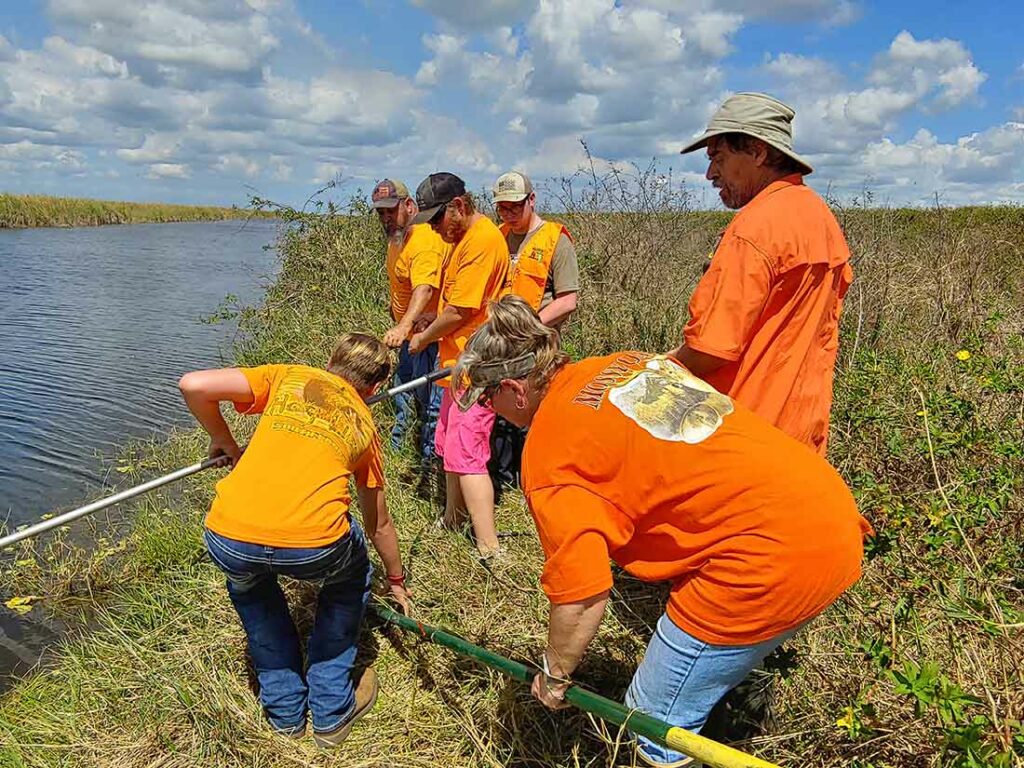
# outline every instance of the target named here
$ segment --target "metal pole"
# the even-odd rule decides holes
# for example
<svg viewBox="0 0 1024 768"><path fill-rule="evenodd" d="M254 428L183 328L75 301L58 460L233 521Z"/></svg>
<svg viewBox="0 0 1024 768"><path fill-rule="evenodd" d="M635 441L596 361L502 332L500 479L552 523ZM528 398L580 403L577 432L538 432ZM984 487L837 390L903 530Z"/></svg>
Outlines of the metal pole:
<svg viewBox="0 0 1024 768"><path fill-rule="evenodd" d="M66 525L79 518L154 489L211 467L223 460L223 457L215 457L177 470L164 476L154 479L79 508L33 525L27 528L0 538L0 548L8 546L58 527Z"/></svg>
<svg viewBox="0 0 1024 768"><path fill-rule="evenodd" d="M10 534L0 538L0 549L48 531L68 524L79 518L214 466L224 457L213 457L117 493L105 498ZM451 372L451 368L444 368L382 392L368 399L367 404L372 405L399 394L448 376Z"/></svg>
<svg viewBox="0 0 1024 768"><path fill-rule="evenodd" d="M371 397L366 400L367 405L372 405L400 394L449 376L453 369L449 367L440 369L418 378L392 388Z"/></svg>
<svg viewBox="0 0 1024 768"><path fill-rule="evenodd" d="M618 703L576 685L571 685L566 691L565 700L580 709L646 738L685 754L716 768L780 768L773 764L635 710L630 710ZM444 630L429 626L402 615L381 603L373 603L372 608L382 620L395 625L424 639L441 645L527 684L531 684L537 672L524 665L469 642Z"/></svg>

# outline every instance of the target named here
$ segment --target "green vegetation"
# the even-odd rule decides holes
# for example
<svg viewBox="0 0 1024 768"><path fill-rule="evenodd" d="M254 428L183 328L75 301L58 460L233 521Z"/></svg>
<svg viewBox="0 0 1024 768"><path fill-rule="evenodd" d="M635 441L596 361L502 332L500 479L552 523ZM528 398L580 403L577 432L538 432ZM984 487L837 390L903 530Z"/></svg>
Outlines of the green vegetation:
<svg viewBox="0 0 1024 768"><path fill-rule="evenodd" d="M90 226L112 224L159 223L195 221L207 221L249 217L254 214L251 210L234 207L193 206L155 203L139 203L0 193L0 228L61 227Z"/></svg>
<svg viewBox="0 0 1024 768"><path fill-rule="evenodd" d="M1016 766L1024 764L1024 249L1024 212L1020 209L890 210L838 208L854 252L856 277L844 310L830 452L874 527L862 581L743 685L709 726L710 733L782 765L881 768ZM0 766L506 766L633 766L632 752L617 735L575 712L549 713L531 699L526 688L392 628L374 627L364 634L363 658L377 667L384 686L377 706L336 755L270 734L248 687L243 638L217 572L204 558L199 529L216 477L196 476L140 502L118 543L83 553L62 533L44 539L39 550L20 548L3 580L11 594L44 596L43 607L89 619L89 631L66 643L49 669L32 675L0 699ZM726 216L690 213L677 189L640 177L568 180L558 193L581 254L584 301L565 342L575 357L628 348L663 350L675 343L686 314L686 301ZM513 557L495 576L476 564L467 540L432 527L435 511L399 480L409 458L389 456L390 495L421 619L523 662L536 661L543 646L547 602L537 586L542 554L520 499L509 493L498 515ZM240 313L248 340L239 351L240 363L297 360L321 365L337 333L350 329L385 330L382 241L372 213L355 204L347 216L281 212L292 222L281 238L282 271L262 306ZM621 697L663 605L664 592L621 576L606 621L579 675L583 684L609 697ZM139 450L123 461L127 481L137 481L192 462L204 452L205 442L192 432ZM311 622L310 591L292 585L300 630ZM381 430L389 427L389 410L377 406Z"/></svg>

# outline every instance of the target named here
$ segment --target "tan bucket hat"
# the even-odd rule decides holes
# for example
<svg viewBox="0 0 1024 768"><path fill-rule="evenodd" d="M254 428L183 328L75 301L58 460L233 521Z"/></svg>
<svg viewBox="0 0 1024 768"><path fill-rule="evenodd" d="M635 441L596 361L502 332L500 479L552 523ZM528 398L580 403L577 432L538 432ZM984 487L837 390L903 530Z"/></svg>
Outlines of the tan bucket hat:
<svg viewBox="0 0 1024 768"><path fill-rule="evenodd" d="M767 94L752 92L742 92L729 97L712 116L704 132L681 150L682 155L705 147L711 137L727 133L742 133L764 141L802 166L806 175L813 172L812 166L792 149L792 121L796 113L792 108Z"/></svg>

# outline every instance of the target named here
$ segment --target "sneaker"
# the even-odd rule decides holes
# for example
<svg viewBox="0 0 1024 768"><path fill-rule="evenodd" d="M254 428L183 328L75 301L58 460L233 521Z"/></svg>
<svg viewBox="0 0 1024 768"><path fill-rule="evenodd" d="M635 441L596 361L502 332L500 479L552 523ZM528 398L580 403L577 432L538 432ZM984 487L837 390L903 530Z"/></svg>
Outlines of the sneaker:
<svg viewBox="0 0 1024 768"><path fill-rule="evenodd" d="M364 671L355 691L355 708L350 718L331 731L318 732L314 730L314 741L320 748L330 748L338 746L347 738L355 722L371 710L376 700L379 688L377 675L372 667Z"/></svg>

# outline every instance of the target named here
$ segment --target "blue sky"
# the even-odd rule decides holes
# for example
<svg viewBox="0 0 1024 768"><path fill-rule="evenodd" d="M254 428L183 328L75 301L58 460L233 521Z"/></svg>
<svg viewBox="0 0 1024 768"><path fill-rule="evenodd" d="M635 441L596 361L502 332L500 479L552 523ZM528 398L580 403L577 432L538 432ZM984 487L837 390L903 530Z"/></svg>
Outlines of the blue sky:
<svg viewBox="0 0 1024 768"><path fill-rule="evenodd" d="M1005 0L981 3L820 0L380 0L1 0L0 10L0 191L159 201L244 204L251 193L295 205L332 179L339 182L338 198L388 175L414 186L428 173L449 169L478 189L512 166L524 170L540 182L573 173L584 161L581 140L586 141L600 170L655 163L686 181L698 202L717 199L703 179L704 157L676 154L723 98L739 90L766 90L796 108L795 143L817 168L808 181L843 198L870 189L876 201L898 204L1024 202L1024 49L1017 38L1024 27L1024 2Z"/></svg>

